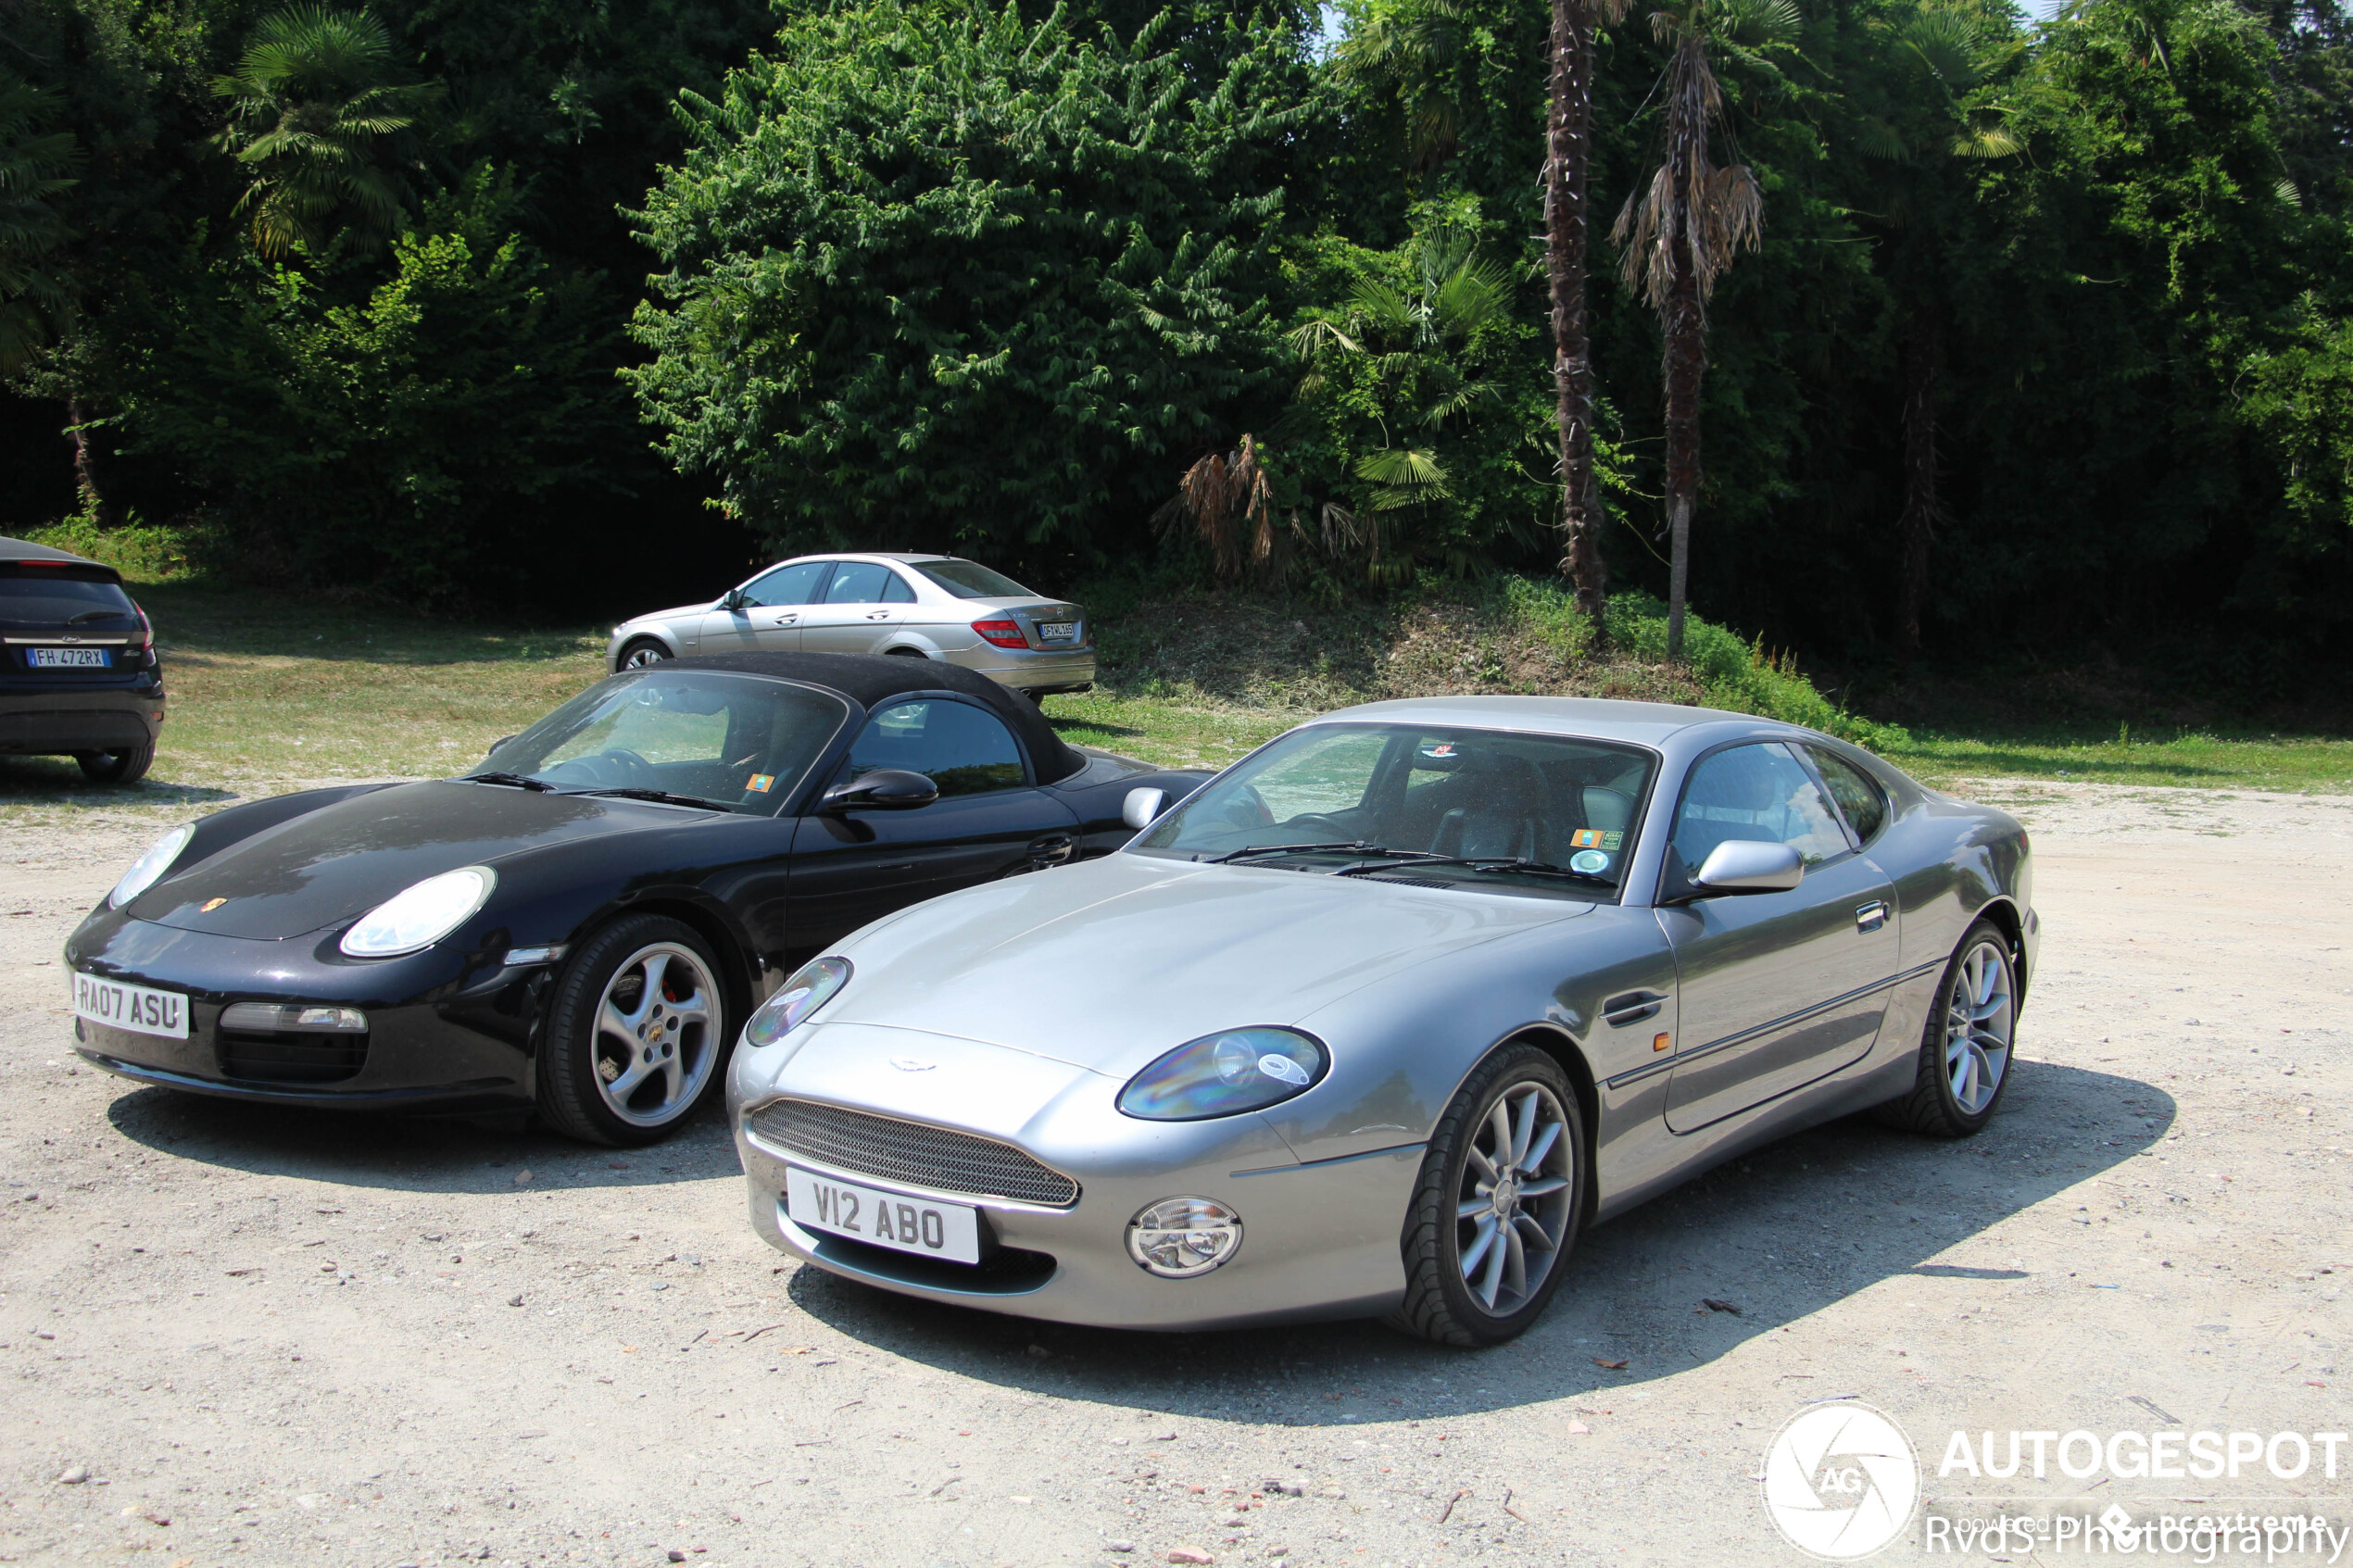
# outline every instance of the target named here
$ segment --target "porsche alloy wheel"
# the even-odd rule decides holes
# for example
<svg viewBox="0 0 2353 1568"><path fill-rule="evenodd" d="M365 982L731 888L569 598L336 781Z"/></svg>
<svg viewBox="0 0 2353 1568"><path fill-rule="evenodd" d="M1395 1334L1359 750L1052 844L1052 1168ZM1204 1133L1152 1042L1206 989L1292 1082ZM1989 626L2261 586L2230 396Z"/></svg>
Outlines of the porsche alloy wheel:
<svg viewBox="0 0 2353 1568"><path fill-rule="evenodd" d="M1877 1109L1879 1120L1902 1128L1941 1136L1967 1136L1981 1131L1992 1117L2010 1077L2018 1008L2015 963L2007 935L1990 922L1980 921L1962 937L1939 985L1923 1034L1914 1087L1904 1096Z"/></svg>
<svg viewBox="0 0 2353 1568"><path fill-rule="evenodd" d="M597 1142L648 1143L666 1135L687 1117L711 1091L729 1040L724 996L711 955L698 935L678 922L652 915L616 922L583 946L560 983L551 1013L540 1094L542 1110L564 1131Z"/></svg>
<svg viewBox="0 0 2353 1568"><path fill-rule="evenodd" d="M1407 1295L1392 1323L1425 1337L1468 1348L1510 1340L1536 1320L1555 1289L1582 1214L1583 1136L1573 1093L1557 1061L1533 1046L1516 1046L1498 1052L1475 1071L1452 1101L1428 1145L1404 1237Z"/></svg>

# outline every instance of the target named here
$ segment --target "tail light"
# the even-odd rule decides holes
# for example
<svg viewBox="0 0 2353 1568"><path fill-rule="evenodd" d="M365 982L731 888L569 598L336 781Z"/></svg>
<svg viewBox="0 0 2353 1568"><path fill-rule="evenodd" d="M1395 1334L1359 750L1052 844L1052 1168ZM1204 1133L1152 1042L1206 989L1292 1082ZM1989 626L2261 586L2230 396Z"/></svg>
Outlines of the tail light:
<svg viewBox="0 0 2353 1568"><path fill-rule="evenodd" d="M993 646L1004 648L1026 648L1028 645L1018 623L1010 618L978 620L972 623L972 630Z"/></svg>
<svg viewBox="0 0 2353 1568"><path fill-rule="evenodd" d="M142 667L150 666L156 662L156 652L151 622L145 611L134 603L134 610L138 616L141 630L140 657L139 661Z"/></svg>

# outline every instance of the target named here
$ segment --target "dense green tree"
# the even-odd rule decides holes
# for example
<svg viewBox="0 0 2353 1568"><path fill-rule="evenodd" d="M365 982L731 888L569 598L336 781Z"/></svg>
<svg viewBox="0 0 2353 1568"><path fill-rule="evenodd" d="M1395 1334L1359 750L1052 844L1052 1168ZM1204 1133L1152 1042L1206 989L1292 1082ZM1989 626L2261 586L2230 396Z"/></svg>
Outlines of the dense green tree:
<svg viewBox="0 0 2353 1568"><path fill-rule="evenodd" d="M1219 445L1279 396L1279 345L1267 301L1283 208L1284 157L1309 115L1296 39L1272 31L1236 48L1218 79L1196 82L1152 41L1075 43L1053 19L1030 27L1013 10L871 6L798 19L714 100L687 96L694 146L648 198L643 232L667 269L634 329L655 358L628 375L675 463L719 477L726 508L778 544L823 539L1018 550L1045 545L1099 554L1166 496L1189 449Z"/></svg>
<svg viewBox="0 0 2353 1568"><path fill-rule="evenodd" d="M54 256L71 233L55 202L76 182L69 171L78 162L72 133L44 128L53 107L40 91L6 71L0 71L0 375L15 371L39 343L54 332L70 312L71 295L55 270Z"/></svg>

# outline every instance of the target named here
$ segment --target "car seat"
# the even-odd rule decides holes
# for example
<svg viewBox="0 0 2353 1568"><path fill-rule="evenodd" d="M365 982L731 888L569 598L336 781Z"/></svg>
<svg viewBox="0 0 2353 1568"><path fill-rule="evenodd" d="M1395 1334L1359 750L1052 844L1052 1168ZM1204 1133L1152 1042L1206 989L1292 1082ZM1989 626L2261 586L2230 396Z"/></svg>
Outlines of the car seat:
<svg viewBox="0 0 2353 1568"><path fill-rule="evenodd" d="M1483 755L1457 773L1453 782L1466 800L1443 811L1428 846L1433 853L1469 858L1539 858L1541 834L1541 783L1534 766L1525 759L1491 753Z"/></svg>

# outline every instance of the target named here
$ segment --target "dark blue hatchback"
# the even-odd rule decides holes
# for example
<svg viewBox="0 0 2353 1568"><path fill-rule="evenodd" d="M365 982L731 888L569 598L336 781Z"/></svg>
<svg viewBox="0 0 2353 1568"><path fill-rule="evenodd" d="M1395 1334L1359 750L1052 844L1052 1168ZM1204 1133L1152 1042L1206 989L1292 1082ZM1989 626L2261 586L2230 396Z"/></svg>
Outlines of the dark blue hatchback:
<svg viewBox="0 0 2353 1568"><path fill-rule="evenodd" d="M160 662L146 616L130 597L116 569L38 544L0 536L0 755L72 755L91 778L106 783L132 784L148 771L166 709Z"/></svg>

